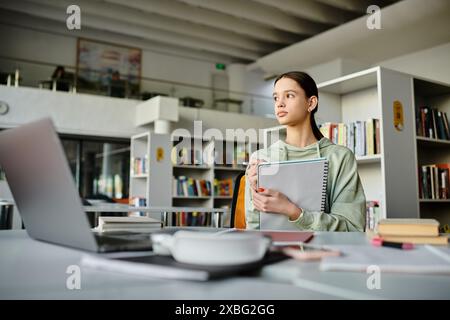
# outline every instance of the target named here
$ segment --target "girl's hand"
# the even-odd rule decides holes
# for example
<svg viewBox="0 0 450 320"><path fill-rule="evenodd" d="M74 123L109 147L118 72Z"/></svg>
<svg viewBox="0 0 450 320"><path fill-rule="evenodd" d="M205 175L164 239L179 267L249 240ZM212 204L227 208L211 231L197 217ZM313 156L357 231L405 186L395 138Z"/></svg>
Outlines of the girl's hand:
<svg viewBox="0 0 450 320"><path fill-rule="evenodd" d="M253 200L253 204L256 209L263 212L268 212L281 214L287 216L290 220L294 220L298 219L303 212L303 210L290 201L285 195L280 192L273 190L260 188L259 192L255 191L252 191Z"/></svg>
<svg viewBox="0 0 450 320"><path fill-rule="evenodd" d="M246 170L246 175L251 189L255 192L257 191L257 165L262 162L266 162L263 160L252 160L248 166Z"/></svg>

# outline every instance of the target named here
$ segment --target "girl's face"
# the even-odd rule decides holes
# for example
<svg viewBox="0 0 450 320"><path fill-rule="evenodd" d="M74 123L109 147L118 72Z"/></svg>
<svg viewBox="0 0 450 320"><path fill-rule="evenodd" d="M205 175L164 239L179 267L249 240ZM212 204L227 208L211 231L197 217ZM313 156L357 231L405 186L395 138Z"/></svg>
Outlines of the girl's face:
<svg viewBox="0 0 450 320"><path fill-rule="evenodd" d="M308 108L311 108L311 99L307 98L304 91L297 82L289 78L282 78L275 84L273 96L274 100L274 109L277 120L282 125L289 125L291 126L300 124L308 120L309 116Z"/></svg>

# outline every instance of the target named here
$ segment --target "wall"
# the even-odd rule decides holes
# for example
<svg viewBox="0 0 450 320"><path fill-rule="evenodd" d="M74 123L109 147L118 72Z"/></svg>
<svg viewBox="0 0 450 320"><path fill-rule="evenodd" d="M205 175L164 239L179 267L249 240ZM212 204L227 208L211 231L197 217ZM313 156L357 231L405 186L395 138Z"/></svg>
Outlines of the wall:
<svg viewBox="0 0 450 320"><path fill-rule="evenodd" d="M54 69L54 64L76 67L76 59L77 41L76 34L71 33L63 34L52 33L20 27L0 24L0 37L2 41L2 52L0 56L12 57L52 64L51 66L38 65L24 62L12 65L10 60L0 59L0 70L11 72L18 66L21 71L21 85L37 87L39 81L49 79ZM195 58L183 57L183 51L175 55L158 52L157 48L153 51L145 47L142 52L142 76L146 78L157 79L179 83L171 84L149 80L143 80L141 84L141 91L157 92L179 97L192 97L204 100L204 108L213 108L213 93L211 89L212 85L212 74L216 71L214 62ZM241 92L249 92L254 94L271 96L271 88L268 89L261 72L251 72L245 70L246 65L241 65L243 69L243 80L236 86L236 81L230 82L230 90ZM252 99L246 95L246 102L243 108L243 113L263 115L267 114L271 106L266 99L260 98ZM233 65L229 65L232 74ZM227 68L226 73L230 74L230 69ZM184 83L195 87L179 84Z"/></svg>
<svg viewBox="0 0 450 320"><path fill-rule="evenodd" d="M273 110L273 101L271 97L273 89L273 80L264 81L264 74L260 71L249 71L246 65L240 64L231 64L227 67L227 71L229 78L229 87L230 91L245 92L251 93L257 96L240 95L242 94L231 93L229 97L236 99L243 100L242 108L242 112L248 114L253 114L268 117L272 117L274 113Z"/></svg>
<svg viewBox="0 0 450 320"><path fill-rule="evenodd" d="M429 78L431 80L435 80L450 84L450 41L448 43L412 53L384 61L379 62L378 65L395 70L421 77Z"/></svg>
<svg viewBox="0 0 450 320"><path fill-rule="evenodd" d="M118 137L128 137L140 131L134 125L135 115L135 107L140 101L99 96L84 94L75 94L64 92L55 92L33 88L16 87L9 87L0 85L0 98L9 104L10 110L6 115L0 116L0 127L5 128L12 127L45 117L51 116L54 120L58 131L62 133L97 136Z"/></svg>
<svg viewBox="0 0 450 320"><path fill-rule="evenodd" d="M77 38L74 36L55 34L12 26L0 24L0 37L2 41L2 51L0 56L10 57L75 67L76 63ZM142 76L145 77L189 84L199 86L211 87L211 74L215 69L214 63L172 55L143 50L142 59ZM22 76L24 85L31 86L37 86L39 81L49 78L55 67L49 66L45 67L22 63L18 66L23 70ZM148 91L162 91L167 94L174 93L179 97L187 94L192 91L197 95L208 98L212 95L210 90L194 90L185 86L175 86L175 92L173 85L159 84L145 80L142 84L142 89ZM16 66L11 67L11 62L0 59L0 70L13 71Z"/></svg>

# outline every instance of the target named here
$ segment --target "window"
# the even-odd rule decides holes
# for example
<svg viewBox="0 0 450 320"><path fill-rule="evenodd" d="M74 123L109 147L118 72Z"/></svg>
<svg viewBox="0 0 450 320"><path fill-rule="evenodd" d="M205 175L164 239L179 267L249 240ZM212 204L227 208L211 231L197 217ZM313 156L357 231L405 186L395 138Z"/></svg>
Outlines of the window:
<svg viewBox="0 0 450 320"><path fill-rule="evenodd" d="M79 138L67 136L62 136L61 139L71 171L81 196L87 199L97 199L109 201L117 201L121 199L128 200L129 193L130 144L129 140L102 140L95 138Z"/></svg>

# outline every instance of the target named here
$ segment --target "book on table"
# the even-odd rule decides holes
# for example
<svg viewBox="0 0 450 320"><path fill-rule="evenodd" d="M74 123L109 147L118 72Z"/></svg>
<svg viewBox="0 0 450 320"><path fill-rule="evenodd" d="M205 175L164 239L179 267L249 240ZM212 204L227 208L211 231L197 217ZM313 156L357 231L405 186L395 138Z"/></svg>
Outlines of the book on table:
<svg viewBox="0 0 450 320"><path fill-rule="evenodd" d="M161 222L160 220L148 217L120 217L100 216L98 226L94 230L102 233L109 232L148 232L156 229L161 228Z"/></svg>
<svg viewBox="0 0 450 320"><path fill-rule="evenodd" d="M425 244L448 245L448 237L444 235L439 235L439 222L434 219L381 219L377 226L376 234L385 241L395 242L399 243L408 242L416 244Z"/></svg>

